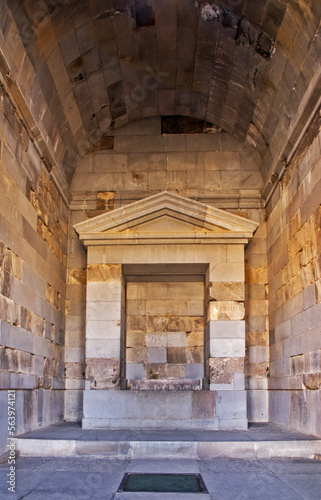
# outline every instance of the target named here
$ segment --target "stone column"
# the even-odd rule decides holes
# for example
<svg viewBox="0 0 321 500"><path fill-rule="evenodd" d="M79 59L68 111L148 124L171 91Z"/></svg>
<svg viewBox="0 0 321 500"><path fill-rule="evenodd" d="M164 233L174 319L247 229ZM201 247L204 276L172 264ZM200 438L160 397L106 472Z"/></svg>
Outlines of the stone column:
<svg viewBox="0 0 321 500"><path fill-rule="evenodd" d="M227 264L210 263L206 277L205 355L206 359L206 378L208 390L216 391L216 417L223 420L227 423L228 419L235 419L246 422L246 401L244 368L245 346L245 311L244 307L245 293L244 258L244 245L227 245Z"/></svg>
<svg viewBox="0 0 321 500"><path fill-rule="evenodd" d="M86 314L86 387L95 390L108 389L120 389L123 373L123 359L125 350L124 339L124 321L125 291L122 274L122 266L109 264L87 264L87 291Z"/></svg>

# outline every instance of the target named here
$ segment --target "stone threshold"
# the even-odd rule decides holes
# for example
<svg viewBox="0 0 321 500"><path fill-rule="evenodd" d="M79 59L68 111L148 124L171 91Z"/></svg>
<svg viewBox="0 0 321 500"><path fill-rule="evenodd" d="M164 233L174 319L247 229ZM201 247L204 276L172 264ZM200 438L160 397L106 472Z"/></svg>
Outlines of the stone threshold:
<svg viewBox="0 0 321 500"><path fill-rule="evenodd" d="M22 456L75 456L79 455L104 456L111 458L185 458L192 459L237 458L255 459L272 458L312 458L321 451L321 439L313 436L307 435L270 423L250 425L247 431L214 431L150 430L144 431L131 429L121 430L108 430L100 429L90 430L82 429L79 423L63 422L16 437L17 452Z"/></svg>

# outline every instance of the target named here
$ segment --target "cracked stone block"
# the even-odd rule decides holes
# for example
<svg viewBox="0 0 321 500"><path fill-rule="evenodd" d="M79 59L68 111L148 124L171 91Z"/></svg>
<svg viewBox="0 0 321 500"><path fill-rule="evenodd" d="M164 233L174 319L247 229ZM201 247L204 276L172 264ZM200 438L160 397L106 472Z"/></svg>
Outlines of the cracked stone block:
<svg viewBox="0 0 321 500"><path fill-rule="evenodd" d="M208 289L209 299L220 301L245 301L245 284L241 282L211 282Z"/></svg>
<svg viewBox="0 0 321 500"><path fill-rule="evenodd" d="M245 311L244 304L242 303L231 301L215 301L209 303L207 313L207 321L215 320L220 321L230 320L235 321L239 321L244 319L245 315Z"/></svg>
<svg viewBox="0 0 321 500"><path fill-rule="evenodd" d="M234 379L233 378L235 373L239 373L244 374L244 358L209 358L207 361L207 371L209 375L210 383L217 384L232 384Z"/></svg>
<svg viewBox="0 0 321 500"><path fill-rule="evenodd" d="M109 359L91 358L87 358L86 363L86 379L90 381L90 388L99 390L100 389L119 389L120 385L120 359Z"/></svg>

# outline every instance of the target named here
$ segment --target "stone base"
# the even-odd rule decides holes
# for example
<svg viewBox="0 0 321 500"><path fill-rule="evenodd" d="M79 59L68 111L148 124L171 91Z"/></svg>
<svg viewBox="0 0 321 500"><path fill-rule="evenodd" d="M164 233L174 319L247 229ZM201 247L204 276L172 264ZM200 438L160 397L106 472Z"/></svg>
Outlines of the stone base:
<svg viewBox="0 0 321 500"><path fill-rule="evenodd" d="M246 391L213 391L201 390L193 391L189 390L183 391L156 391L152 390L138 391L98 391L86 390L84 394L84 417L82 421L82 427L87 429L92 428L127 429L175 429L242 430L247 429L246 400Z"/></svg>
<svg viewBox="0 0 321 500"><path fill-rule="evenodd" d="M201 390L203 386L203 379L192 380L194 379L184 379L186 380L178 379L153 379L149 380L143 379L127 379L127 389L133 390L166 391L189 391Z"/></svg>
<svg viewBox="0 0 321 500"><path fill-rule="evenodd" d="M268 423L252 426L247 430L231 431L220 431L196 430L192 432L168 430L162 431L149 429L145 431L124 429L125 430L93 430L89 433L85 430L80 429L78 423L62 422L51 426L47 429L40 429L26 434L15 439L17 452L22 456L46 457L61 456L103 456L107 458L130 459L205 459L222 458L265 459L277 457L296 457L313 458L321 448L321 440L298 432ZM215 421L216 425L221 422Z"/></svg>

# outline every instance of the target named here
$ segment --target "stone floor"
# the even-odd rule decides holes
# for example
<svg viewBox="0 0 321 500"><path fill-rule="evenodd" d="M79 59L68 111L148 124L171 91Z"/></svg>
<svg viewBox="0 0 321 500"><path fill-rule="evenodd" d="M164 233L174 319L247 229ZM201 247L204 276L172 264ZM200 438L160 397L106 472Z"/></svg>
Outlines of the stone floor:
<svg viewBox="0 0 321 500"><path fill-rule="evenodd" d="M248 430L243 431L169 430L132 430L82 429L79 423L63 422L52 426L25 434L17 438L17 448L23 456L48 456L103 455L107 458L123 459L144 458L204 459L221 458L263 459L287 457L295 458L313 458L315 454L321 452L321 439L307 435L270 423L266 423L251 425Z"/></svg>
<svg viewBox="0 0 321 500"><path fill-rule="evenodd" d="M61 500L164 500L179 499L190 500L198 498L217 500L319 500L321 488L321 461L306 459L286 459L252 460L230 459L195 460L118 460L99 457L79 456L75 457L46 457L18 458L16 464L16 493L8 492L6 483L8 470L8 463L0 464L0 500ZM154 472L201 473L209 494L186 494L116 493L125 472Z"/></svg>
<svg viewBox="0 0 321 500"><path fill-rule="evenodd" d="M301 433L292 429L275 424L271 422L257 423L251 423L247 430L216 431L206 430L163 430L151 429L147 430L127 429L116 430L102 429L82 429L80 423L76 422L62 422L34 431L23 434L18 438L25 439L82 440L86 440L97 441L101 440L112 441L183 441L187 442L196 441L200 442L229 441L242 441L246 442L255 441L299 441L308 440L313 441L320 439L314 436Z"/></svg>

